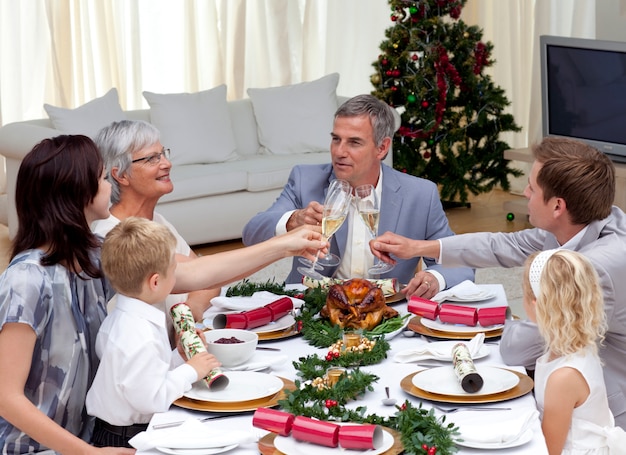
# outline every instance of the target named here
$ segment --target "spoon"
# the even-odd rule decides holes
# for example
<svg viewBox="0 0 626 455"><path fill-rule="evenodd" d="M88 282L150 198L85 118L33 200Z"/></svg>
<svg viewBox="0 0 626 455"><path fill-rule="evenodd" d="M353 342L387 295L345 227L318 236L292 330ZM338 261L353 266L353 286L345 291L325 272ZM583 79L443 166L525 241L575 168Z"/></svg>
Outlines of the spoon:
<svg viewBox="0 0 626 455"><path fill-rule="evenodd" d="M395 405L397 400L393 398L390 398L389 389L389 387L385 387L386 398L382 400L383 405L390 406L391 406Z"/></svg>

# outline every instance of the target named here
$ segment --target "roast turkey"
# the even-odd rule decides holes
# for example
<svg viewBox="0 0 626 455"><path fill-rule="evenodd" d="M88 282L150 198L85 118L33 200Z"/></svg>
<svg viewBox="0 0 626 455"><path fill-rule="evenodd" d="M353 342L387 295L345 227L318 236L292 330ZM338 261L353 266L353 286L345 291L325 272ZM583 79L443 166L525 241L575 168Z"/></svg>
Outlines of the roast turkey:
<svg viewBox="0 0 626 455"><path fill-rule="evenodd" d="M344 328L371 330L384 320L397 316L398 312L387 305L382 290L370 281L365 279L354 278L329 287L326 303L320 312L321 316L329 319L332 323Z"/></svg>

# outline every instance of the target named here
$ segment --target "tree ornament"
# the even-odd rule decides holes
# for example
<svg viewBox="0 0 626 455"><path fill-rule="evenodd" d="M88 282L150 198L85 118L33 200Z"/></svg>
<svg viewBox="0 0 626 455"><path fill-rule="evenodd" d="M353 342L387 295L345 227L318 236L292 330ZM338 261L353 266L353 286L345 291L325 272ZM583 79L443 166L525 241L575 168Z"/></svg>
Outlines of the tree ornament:
<svg viewBox="0 0 626 455"><path fill-rule="evenodd" d="M466 39L470 37L468 36L470 36L468 32L464 32L463 35L463 37Z"/></svg>
<svg viewBox="0 0 626 455"><path fill-rule="evenodd" d="M392 14L391 17L391 21L395 21L394 22L398 20L398 17L394 14Z"/></svg>
<svg viewBox="0 0 626 455"><path fill-rule="evenodd" d="M398 90L399 89L395 86L393 86L389 89L394 92Z"/></svg>
<svg viewBox="0 0 626 455"><path fill-rule="evenodd" d="M429 106L429 102L427 101L422 101L421 105L423 108L427 108Z"/></svg>
<svg viewBox="0 0 626 455"><path fill-rule="evenodd" d="M513 221L515 219L515 215L513 213L509 212L506 216L506 219L509 221Z"/></svg>
<svg viewBox="0 0 626 455"><path fill-rule="evenodd" d="M407 101L410 103L415 103L417 99L417 97L413 94L409 94L407 97Z"/></svg>
<svg viewBox="0 0 626 455"><path fill-rule="evenodd" d="M382 63L382 65L386 66L388 64L388 60L387 59L383 59L381 63Z"/></svg>
<svg viewBox="0 0 626 455"><path fill-rule="evenodd" d="M397 49L399 45L397 44L399 43L395 43L391 46L395 49Z"/></svg>
<svg viewBox="0 0 626 455"><path fill-rule="evenodd" d="M376 73L372 75L370 79L373 85L378 85L380 82L381 81L380 76L378 73Z"/></svg>

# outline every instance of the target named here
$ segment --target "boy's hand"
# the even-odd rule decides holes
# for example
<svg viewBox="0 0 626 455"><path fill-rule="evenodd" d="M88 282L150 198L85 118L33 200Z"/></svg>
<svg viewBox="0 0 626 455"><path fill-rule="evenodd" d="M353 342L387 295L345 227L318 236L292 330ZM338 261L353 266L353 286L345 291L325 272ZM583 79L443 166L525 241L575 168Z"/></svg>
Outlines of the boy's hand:
<svg viewBox="0 0 626 455"><path fill-rule="evenodd" d="M209 374L212 370L221 366L221 364L214 355L210 354L207 352L199 352L186 362L195 369L198 375L198 380L202 379Z"/></svg>

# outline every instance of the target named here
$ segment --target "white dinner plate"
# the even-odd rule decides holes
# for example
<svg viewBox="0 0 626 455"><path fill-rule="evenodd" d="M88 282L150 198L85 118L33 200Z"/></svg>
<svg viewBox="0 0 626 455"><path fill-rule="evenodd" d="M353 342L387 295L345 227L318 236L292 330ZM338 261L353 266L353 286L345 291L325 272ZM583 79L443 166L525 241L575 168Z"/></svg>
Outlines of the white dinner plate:
<svg viewBox="0 0 626 455"><path fill-rule="evenodd" d="M501 368L482 366L477 368L477 371L484 380L483 386L477 393L469 393L463 390L452 366L442 366L418 372L413 378L412 382L414 386L424 391L436 394L452 396L478 396L489 395L507 391L516 386L519 382L519 378L515 373Z"/></svg>
<svg viewBox="0 0 626 455"><path fill-rule="evenodd" d="M475 326L471 326L460 324L452 324L442 323L439 319L433 320L422 317L420 322L426 327L435 330L453 333L473 333L486 332L503 328L505 324L498 324L484 327L478 324Z"/></svg>
<svg viewBox="0 0 626 455"><path fill-rule="evenodd" d="M383 428L383 439L380 447L374 449L364 450L342 450L340 447L332 448L315 444L299 441L291 437L287 437L278 435L274 440L274 444L275 448L286 455L336 455L339 453L354 453L360 455L378 455L383 453L390 449L394 443L394 439L392 435Z"/></svg>
<svg viewBox="0 0 626 455"><path fill-rule="evenodd" d="M275 321L260 327L248 330L258 333L268 333L278 331L285 330L294 325L296 321L293 315L288 314Z"/></svg>
<svg viewBox="0 0 626 455"><path fill-rule="evenodd" d="M240 402L260 399L271 396L279 392L284 386L283 381L278 377L264 373L249 371L227 371L223 374L229 378L229 384L225 389L218 391L211 391L202 380L193 384L192 389L184 393L184 397L195 400L225 403Z"/></svg>
<svg viewBox="0 0 626 455"><path fill-rule="evenodd" d="M516 447L523 445L531 441L533 437L533 430L529 428L516 439L508 442L498 443L489 443L474 441L454 441L457 445L466 447L470 448L495 450Z"/></svg>
<svg viewBox="0 0 626 455"><path fill-rule="evenodd" d="M222 453L236 448L239 445L237 444L227 446L214 448L197 448L191 449L159 447L155 447L161 452L171 455L210 455Z"/></svg>

